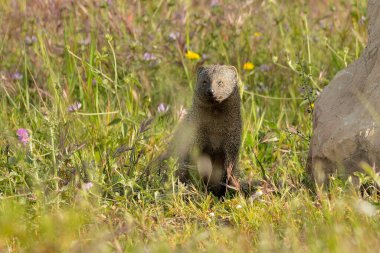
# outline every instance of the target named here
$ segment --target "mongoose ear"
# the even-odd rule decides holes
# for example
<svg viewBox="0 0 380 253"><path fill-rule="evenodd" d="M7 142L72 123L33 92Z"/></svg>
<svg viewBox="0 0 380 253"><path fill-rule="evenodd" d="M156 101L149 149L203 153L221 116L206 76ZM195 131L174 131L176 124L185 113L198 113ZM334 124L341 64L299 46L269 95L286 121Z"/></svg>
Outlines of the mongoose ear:
<svg viewBox="0 0 380 253"><path fill-rule="evenodd" d="M235 66L230 65L226 66L233 71L234 71L237 76L237 70Z"/></svg>
<svg viewBox="0 0 380 253"><path fill-rule="evenodd" d="M234 73L235 78L237 79L238 77L238 73L236 67L235 67L231 65L227 65L227 68L233 71Z"/></svg>
<svg viewBox="0 0 380 253"><path fill-rule="evenodd" d="M197 70L197 75L199 76L205 69L205 67L203 66L199 66Z"/></svg>

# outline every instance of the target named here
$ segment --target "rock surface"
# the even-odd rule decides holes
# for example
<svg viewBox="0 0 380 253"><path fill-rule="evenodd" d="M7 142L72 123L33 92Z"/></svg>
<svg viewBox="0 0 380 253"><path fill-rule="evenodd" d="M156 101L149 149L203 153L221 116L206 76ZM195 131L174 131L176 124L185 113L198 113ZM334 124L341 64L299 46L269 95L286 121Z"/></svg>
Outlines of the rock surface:
<svg viewBox="0 0 380 253"><path fill-rule="evenodd" d="M364 172L361 164L364 162L379 169L380 165L380 49L380 0L369 0L367 10L369 21L368 33L369 37L367 45L359 59L337 74L327 87L323 91L315 103L313 122L314 134L311 140L307 169L310 176L319 183L325 182L329 174L337 173L339 177L346 178L357 171Z"/></svg>

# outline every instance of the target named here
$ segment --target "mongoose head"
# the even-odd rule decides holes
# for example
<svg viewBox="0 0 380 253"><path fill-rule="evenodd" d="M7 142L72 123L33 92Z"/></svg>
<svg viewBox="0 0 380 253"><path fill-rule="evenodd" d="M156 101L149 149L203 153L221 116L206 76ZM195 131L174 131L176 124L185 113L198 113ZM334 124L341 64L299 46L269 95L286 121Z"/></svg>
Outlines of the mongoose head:
<svg viewBox="0 0 380 253"><path fill-rule="evenodd" d="M197 82L195 90L195 94L197 99L198 99L203 103L207 103L216 104L222 102L228 98L237 91L238 87L238 82L237 71L234 66L226 65L213 65L209 66L205 66L199 67L197 75Z"/></svg>

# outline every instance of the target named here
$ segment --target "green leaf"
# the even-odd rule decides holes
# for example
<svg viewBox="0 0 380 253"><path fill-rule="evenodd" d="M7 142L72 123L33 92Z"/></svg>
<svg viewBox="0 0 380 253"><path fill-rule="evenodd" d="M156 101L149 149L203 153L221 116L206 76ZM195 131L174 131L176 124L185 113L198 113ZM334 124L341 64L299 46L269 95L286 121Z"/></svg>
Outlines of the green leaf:
<svg viewBox="0 0 380 253"><path fill-rule="evenodd" d="M109 126L115 125L121 122L122 120L120 118L116 118L112 120L108 125Z"/></svg>

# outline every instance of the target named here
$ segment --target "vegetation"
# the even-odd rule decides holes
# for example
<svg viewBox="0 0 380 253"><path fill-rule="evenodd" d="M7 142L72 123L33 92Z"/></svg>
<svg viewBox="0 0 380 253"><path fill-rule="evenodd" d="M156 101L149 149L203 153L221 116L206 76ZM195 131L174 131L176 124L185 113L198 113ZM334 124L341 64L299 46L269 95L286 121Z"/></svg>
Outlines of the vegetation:
<svg viewBox="0 0 380 253"><path fill-rule="evenodd" d="M3 0L0 4L0 154L0 252L192 252L196 251L221 252L371 252L380 247L379 195L360 191L347 182L332 178L329 190L318 190L313 194L305 183L305 166L312 127L311 123L313 104L318 94L337 72L359 56L366 43L366 0L332 1L277 0L217 1L162 0L158 1L88 0L79 1ZM236 195L221 200L205 192L198 180L189 186L178 185L173 175L175 164L172 160L169 171L160 171L149 165L165 148L170 135L191 101L196 69L200 64L232 64L240 71L244 126L240 166L245 177L259 181L261 186L251 197ZM369 176L362 174L361 181L371 180Z"/></svg>

